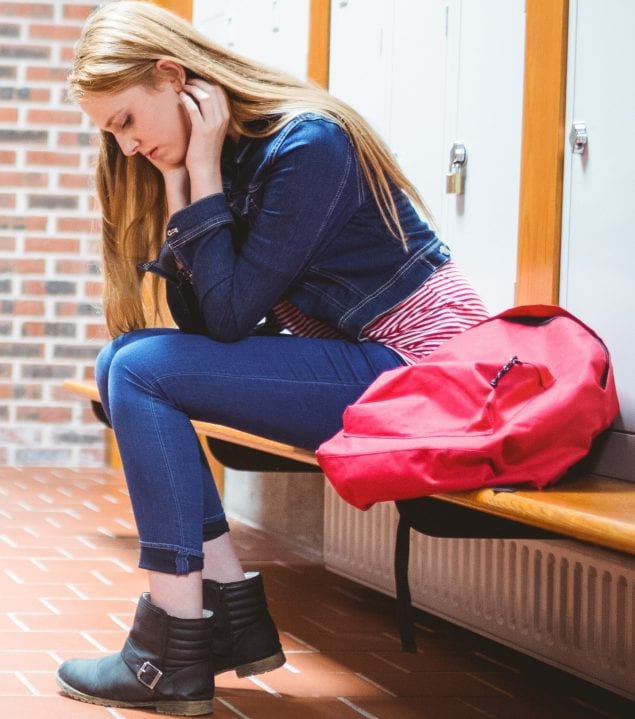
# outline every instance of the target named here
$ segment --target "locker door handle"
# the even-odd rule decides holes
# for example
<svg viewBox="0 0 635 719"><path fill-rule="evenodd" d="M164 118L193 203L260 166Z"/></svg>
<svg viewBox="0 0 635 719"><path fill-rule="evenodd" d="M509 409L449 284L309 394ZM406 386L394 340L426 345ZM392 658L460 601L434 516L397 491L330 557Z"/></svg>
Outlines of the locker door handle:
<svg viewBox="0 0 635 719"><path fill-rule="evenodd" d="M581 121L579 122L574 122L572 125L569 136L569 140L573 154L584 154L588 140L588 129L586 123Z"/></svg>

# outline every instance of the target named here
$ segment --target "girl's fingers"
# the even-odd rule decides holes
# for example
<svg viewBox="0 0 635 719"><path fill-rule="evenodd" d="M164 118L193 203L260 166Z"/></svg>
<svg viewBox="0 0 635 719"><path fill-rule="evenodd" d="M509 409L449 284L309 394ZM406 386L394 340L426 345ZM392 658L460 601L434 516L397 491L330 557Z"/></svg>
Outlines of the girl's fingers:
<svg viewBox="0 0 635 719"><path fill-rule="evenodd" d="M221 116L227 115L229 111L226 97L222 89L218 86L205 83L205 88L190 82L184 86L184 90L187 95L196 102L203 115L203 109L210 108L215 111L218 111Z"/></svg>
<svg viewBox="0 0 635 719"><path fill-rule="evenodd" d="M184 89L192 96L197 100L202 101L211 97L211 93L208 92L194 85L190 84L186 84Z"/></svg>

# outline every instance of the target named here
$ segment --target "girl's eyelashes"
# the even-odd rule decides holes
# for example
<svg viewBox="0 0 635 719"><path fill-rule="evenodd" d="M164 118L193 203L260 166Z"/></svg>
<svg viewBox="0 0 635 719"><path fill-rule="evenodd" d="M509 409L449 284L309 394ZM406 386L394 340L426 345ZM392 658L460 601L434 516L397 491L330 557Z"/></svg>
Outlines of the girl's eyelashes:
<svg viewBox="0 0 635 719"><path fill-rule="evenodd" d="M127 127L132 124L132 119L130 115L127 115L124 119L120 125L121 129L125 129Z"/></svg>

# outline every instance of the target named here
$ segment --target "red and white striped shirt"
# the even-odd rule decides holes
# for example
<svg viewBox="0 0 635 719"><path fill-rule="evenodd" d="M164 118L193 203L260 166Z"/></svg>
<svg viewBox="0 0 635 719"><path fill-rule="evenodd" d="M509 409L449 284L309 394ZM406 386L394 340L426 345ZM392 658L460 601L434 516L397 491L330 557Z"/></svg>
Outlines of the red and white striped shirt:
<svg viewBox="0 0 635 719"><path fill-rule="evenodd" d="M363 329L363 338L384 344L400 355L407 364L414 364L456 334L485 319L489 316L484 304L461 271L450 260L440 268L414 293L390 310L377 318ZM285 299L273 307L276 318L285 329L296 335L308 337L333 338L346 338L341 333L322 322L306 316Z"/></svg>

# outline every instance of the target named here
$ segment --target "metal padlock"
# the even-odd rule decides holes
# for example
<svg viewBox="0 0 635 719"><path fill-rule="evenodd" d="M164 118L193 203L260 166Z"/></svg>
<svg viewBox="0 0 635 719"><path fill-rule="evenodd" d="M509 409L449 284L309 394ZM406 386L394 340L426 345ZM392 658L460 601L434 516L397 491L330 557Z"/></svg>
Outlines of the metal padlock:
<svg viewBox="0 0 635 719"><path fill-rule="evenodd" d="M456 163L451 166L450 170L446 175L446 193L460 195L464 194L465 180L465 170L463 166L457 163Z"/></svg>
<svg viewBox="0 0 635 719"><path fill-rule="evenodd" d="M460 195L464 194L465 188L467 153L465 146L461 143L455 142L450 151L450 161L449 170L446 176L446 193Z"/></svg>

